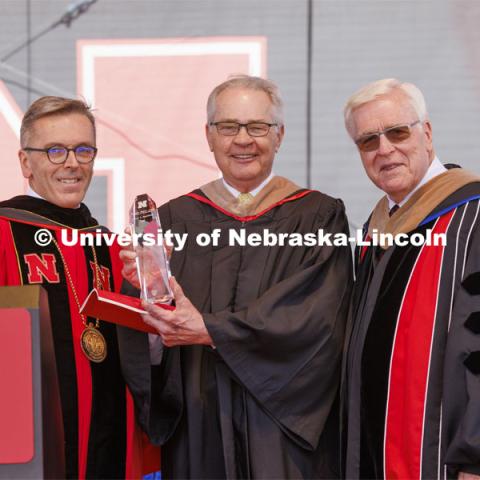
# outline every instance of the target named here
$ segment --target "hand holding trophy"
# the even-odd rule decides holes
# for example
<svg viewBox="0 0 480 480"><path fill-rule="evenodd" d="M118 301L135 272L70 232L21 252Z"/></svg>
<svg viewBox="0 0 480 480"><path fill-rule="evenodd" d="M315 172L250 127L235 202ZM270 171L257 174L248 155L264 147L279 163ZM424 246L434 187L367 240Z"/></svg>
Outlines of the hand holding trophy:
<svg viewBox="0 0 480 480"><path fill-rule="evenodd" d="M163 233L155 203L146 193L136 197L130 212L130 226L132 234L140 235L135 247L135 253L131 250L121 250L120 256L124 264L122 272L125 278L140 289L143 306L147 313L143 315L143 321L157 330L158 337L149 333L150 356L152 364L157 364L161 362L163 346L172 347L182 345L208 345L213 346L213 341L206 328L202 315L187 297L181 287L171 275L168 262L167 246L162 242L151 242L147 236L142 242L141 235L149 234L156 239ZM175 308L169 307L165 304L171 304L175 299Z"/></svg>
<svg viewBox="0 0 480 480"><path fill-rule="evenodd" d="M173 294L169 283L169 279L171 275L169 267L167 250L163 242L157 242L157 238L161 237L162 229L157 209L154 201L147 194L143 194L136 197L130 211L130 224L132 233L139 235L137 243L135 247L136 257L136 267L142 299L151 304L170 304L173 299ZM147 242L142 236L149 233L149 237L154 238L154 242Z"/></svg>

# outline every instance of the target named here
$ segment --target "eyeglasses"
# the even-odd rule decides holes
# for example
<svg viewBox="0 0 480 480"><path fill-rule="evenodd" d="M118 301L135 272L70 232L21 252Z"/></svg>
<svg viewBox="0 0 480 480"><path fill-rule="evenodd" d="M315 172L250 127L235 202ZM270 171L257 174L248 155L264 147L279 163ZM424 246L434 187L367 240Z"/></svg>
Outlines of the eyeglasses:
<svg viewBox="0 0 480 480"><path fill-rule="evenodd" d="M394 126L378 132L362 136L355 140L355 143L359 149L364 152L370 152L379 148L380 144L380 136L384 134L390 142L395 144L400 143L408 139L411 135L411 128L422 121L418 120L410 124L400 125Z"/></svg>
<svg viewBox="0 0 480 480"><path fill-rule="evenodd" d="M261 137L265 136L269 133L271 126L277 126L277 123L255 122L248 123L244 124L235 122L210 122L209 125L216 127L218 133L225 136L233 136L237 135L242 127L246 127L247 134L253 137Z"/></svg>
<svg viewBox="0 0 480 480"><path fill-rule="evenodd" d="M76 159L79 163L86 164L91 162L94 160L97 153L97 148L92 146L84 145L80 145L73 148L69 148L61 146L54 146L44 149L29 147L22 148L26 151L34 151L46 153L49 161L55 164L62 164L66 162L70 151L73 151Z"/></svg>

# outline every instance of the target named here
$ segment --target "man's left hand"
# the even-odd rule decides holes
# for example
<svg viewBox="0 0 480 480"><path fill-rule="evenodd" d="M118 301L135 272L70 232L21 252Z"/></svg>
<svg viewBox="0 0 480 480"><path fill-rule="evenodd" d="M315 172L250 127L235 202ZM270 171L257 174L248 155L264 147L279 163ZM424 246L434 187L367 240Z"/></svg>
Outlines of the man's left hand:
<svg viewBox="0 0 480 480"><path fill-rule="evenodd" d="M169 281L175 298L176 310L167 310L152 304L142 303L148 314L142 316L145 322L156 329L161 338L164 345L170 347L181 345L192 345L196 344L213 345L213 341L206 328L201 313L197 310L186 296L174 277Z"/></svg>

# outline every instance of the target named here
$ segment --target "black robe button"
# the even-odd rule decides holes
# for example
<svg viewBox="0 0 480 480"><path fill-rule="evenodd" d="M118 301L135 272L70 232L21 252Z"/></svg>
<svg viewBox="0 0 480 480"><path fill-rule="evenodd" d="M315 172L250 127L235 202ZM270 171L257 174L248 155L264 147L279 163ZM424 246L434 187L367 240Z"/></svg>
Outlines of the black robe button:
<svg viewBox="0 0 480 480"><path fill-rule="evenodd" d="M472 274L471 274L466 278L463 280L462 284L465 289L472 295L479 295L480 293L480 272L476 272Z"/></svg>
<svg viewBox="0 0 480 480"><path fill-rule="evenodd" d="M468 318L465 322L465 327L471 331L476 334L480 334L480 312L473 312Z"/></svg>
<svg viewBox="0 0 480 480"><path fill-rule="evenodd" d="M477 352L471 352L467 358L465 359L464 364L473 374L480 374L480 351L475 351Z"/></svg>

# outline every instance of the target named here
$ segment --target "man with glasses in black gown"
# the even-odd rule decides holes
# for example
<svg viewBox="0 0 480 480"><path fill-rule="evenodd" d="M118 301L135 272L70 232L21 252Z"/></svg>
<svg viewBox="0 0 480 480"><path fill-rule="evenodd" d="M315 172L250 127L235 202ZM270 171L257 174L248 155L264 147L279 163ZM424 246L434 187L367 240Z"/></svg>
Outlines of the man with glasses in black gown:
<svg viewBox="0 0 480 480"><path fill-rule="evenodd" d="M342 384L342 398L348 417L343 431L346 435L346 478L480 478L480 324L479 320L480 298L480 178L460 168L445 168L434 153L432 131L422 93L416 86L393 79L385 79L366 85L349 98L344 111L347 131L357 146L366 173L373 183L386 194L377 204L364 228L364 244L373 239L376 233L398 236L401 244L364 245L357 248L356 263L357 275L347 336L348 347ZM430 235L444 235L444 240L423 244L421 239Z"/></svg>
<svg viewBox="0 0 480 480"><path fill-rule="evenodd" d="M66 478L131 478L140 476L138 458L133 456L135 435L140 435L133 422L133 404L120 370L115 326L79 314L79 307L93 286L108 290L119 290L121 281L117 250L105 246L87 247L62 245L60 229L94 230L100 227L82 202L92 177L94 160L97 153L95 123L92 113L82 101L50 96L37 99L27 111L21 125L19 160L23 175L29 183L28 193L0 203L0 285L40 284L47 290L63 419Z"/></svg>
<svg viewBox="0 0 480 480"><path fill-rule="evenodd" d="M150 381L149 354L140 355L142 342L146 348L149 342L132 331L124 339L120 334L122 363L139 408L140 420L154 442L162 445L162 475L166 478L333 478L338 476L338 411L337 396L346 312L351 282L351 259L349 246L263 244L261 237L267 229L277 239L282 233L302 236L307 233L346 233L348 229L343 203L319 192L301 188L289 180L272 174L273 161L283 139L284 129L282 102L275 84L259 77L236 76L217 86L212 92L207 103L207 141L223 177L169 202L159 209L163 230L189 234L186 247L172 254L171 263L176 310L167 312L151 304L146 321L156 328L165 347L160 365L153 367ZM123 251L125 277L136 284L134 253ZM231 232L255 236L257 246L228 243ZM195 242L199 233L218 233L218 243L202 246Z"/></svg>

